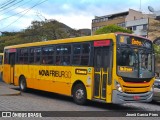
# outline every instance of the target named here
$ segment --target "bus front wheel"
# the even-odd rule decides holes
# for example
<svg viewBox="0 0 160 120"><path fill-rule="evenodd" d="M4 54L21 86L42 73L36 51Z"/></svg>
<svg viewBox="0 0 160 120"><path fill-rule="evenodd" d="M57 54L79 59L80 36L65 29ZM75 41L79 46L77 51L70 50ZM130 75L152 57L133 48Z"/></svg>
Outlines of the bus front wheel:
<svg viewBox="0 0 160 120"><path fill-rule="evenodd" d="M87 99L86 89L85 88L83 84L78 84L74 86L73 91L73 98L75 103L80 105L84 105L86 103Z"/></svg>
<svg viewBox="0 0 160 120"><path fill-rule="evenodd" d="M25 77L21 76L23 77L20 77L20 81L19 86L20 86L20 90L24 92L27 90L27 86Z"/></svg>

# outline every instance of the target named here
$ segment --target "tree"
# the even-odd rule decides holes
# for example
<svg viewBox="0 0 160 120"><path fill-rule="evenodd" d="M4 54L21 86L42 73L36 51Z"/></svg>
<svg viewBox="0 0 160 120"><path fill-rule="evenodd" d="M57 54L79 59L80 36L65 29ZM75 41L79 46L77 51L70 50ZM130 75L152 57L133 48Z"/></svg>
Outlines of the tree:
<svg viewBox="0 0 160 120"><path fill-rule="evenodd" d="M23 29L23 31L17 32L1 32L2 35L0 35L0 52L3 52L3 48L6 46L20 44L35 42L43 41L48 40L62 39L66 38L82 36L82 34L79 33L79 31L75 30L64 24L55 20L48 20L46 21L32 21L31 25L26 29ZM87 35L85 31L83 35L85 35Z"/></svg>
<svg viewBox="0 0 160 120"><path fill-rule="evenodd" d="M128 33L132 33L132 31L130 30L128 30L122 27L115 25L107 25L109 26L105 26L101 28L96 31L95 32L96 35L101 34L110 33L114 32L112 33L117 32L121 32Z"/></svg>
<svg viewBox="0 0 160 120"><path fill-rule="evenodd" d="M155 45L152 47L154 47L155 57L156 61L155 59L156 65L156 67L159 63L160 65L160 45L153 44Z"/></svg>

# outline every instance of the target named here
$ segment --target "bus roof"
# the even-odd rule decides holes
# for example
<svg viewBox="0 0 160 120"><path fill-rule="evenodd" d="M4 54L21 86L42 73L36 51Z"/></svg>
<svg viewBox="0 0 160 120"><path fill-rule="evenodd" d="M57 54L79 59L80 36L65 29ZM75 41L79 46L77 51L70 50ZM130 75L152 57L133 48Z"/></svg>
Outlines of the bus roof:
<svg viewBox="0 0 160 120"><path fill-rule="evenodd" d="M115 38L114 40L113 38L117 37L115 36L119 34L124 35L126 35L138 37L149 40L149 39L143 37L130 34L126 33L122 33L119 32L115 33L111 33L98 35L88 36L79 37L71 38L59 39L55 40L43 41L39 42L27 43L15 45L9 46L7 46L3 49L15 48L30 47L47 45L54 44L59 44L63 43L61 44L69 43L84 42L96 40L103 40L108 39L113 39L113 41L114 42L115 42Z"/></svg>
<svg viewBox="0 0 160 120"><path fill-rule="evenodd" d="M113 39L113 36L114 38L116 34L114 33L110 33L108 34L104 34L91 36L77 37L73 38L59 39L55 40L43 41L39 42L27 43L15 45L9 46L7 46L3 49L16 48L26 47L39 46L48 45L52 44L69 43L75 42L73 43L79 42L83 42L87 41L85 42L89 41L98 40L109 39Z"/></svg>
<svg viewBox="0 0 160 120"><path fill-rule="evenodd" d="M137 35L127 33L117 32L115 34L128 35L135 37L138 37L143 39L150 40L152 42L151 40L145 37Z"/></svg>

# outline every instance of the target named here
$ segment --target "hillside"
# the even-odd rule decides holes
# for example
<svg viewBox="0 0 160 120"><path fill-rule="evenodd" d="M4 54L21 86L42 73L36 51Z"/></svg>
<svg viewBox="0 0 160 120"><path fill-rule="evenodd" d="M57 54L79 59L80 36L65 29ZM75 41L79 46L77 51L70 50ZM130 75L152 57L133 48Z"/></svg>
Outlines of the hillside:
<svg viewBox="0 0 160 120"><path fill-rule="evenodd" d="M91 30L89 29L85 29L75 30L66 25L55 20L48 20L44 21L33 21L30 26L26 29L23 30L19 32L2 32L1 36L0 37L0 52L2 52L4 47L5 46L18 44L34 42L42 41L53 40L57 39L66 38L82 36L87 36L91 34Z"/></svg>

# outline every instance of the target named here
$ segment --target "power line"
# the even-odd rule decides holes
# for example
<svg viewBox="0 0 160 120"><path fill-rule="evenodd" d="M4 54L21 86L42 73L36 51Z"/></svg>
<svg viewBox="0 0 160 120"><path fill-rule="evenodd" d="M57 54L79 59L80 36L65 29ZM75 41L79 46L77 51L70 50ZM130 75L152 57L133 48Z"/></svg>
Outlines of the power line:
<svg viewBox="0 0 160 120"><path fill-rule="evenodd" d="M5 27L1 28L1 30L6 28L10 26L11 25L16 22L26 14L33 8L49 0L45 0L43 1L38 3L33 6L29 9L17 19Z"/></svg>
<svg viewBox="0 0 160 120"><path fill-rule="evenodd" d="M12 4L9 6L1 10L0 9L0 13L1 11L5 11L5 10L18 4L22 2L23 1L25 0L21 0L19 1L15 2L17 3Z"/></svg>
<svg viewBox="0 0 160 120"><path fill-rule="evenodd" d="M13 0L11 1L5 5L1 6L0 9L4 8L9 5L15 2L16 1L18 0Z"/></svg>
<svg viewBox="0 0 160 120"><path fill-rule="evenodd" d="M28 10L29 9L26 9L22 11L18 13L17 13L5 18L1 19L0 21L3 21L4 20L12 17L24 12Z"/></svg>
<svg viewBox="0 0 160 120"><path fill-rule="evenodd" d="M36 15L37 17L40 18L43 22L44 20L48 20L39 12L37 10ZM43 21L41 17L43 17L44 20ZM42 16L40 17L40 16Z"/></svg>
<svg viewBox="0 0 160 120"><path fill-rule="evenodd" d="M13 0L8 0L8 1L1 3L0 6L2 6L8 3L9 2Z"/></svg>
<svg viewBox="0 0 160 120"><path fill-rule="evenodd" d="M140 1L140 12L141 10L141 0Z"/></svg>
<svg viewBox="0 0 160 120"><path fill-rule="evenodd" d="M3 15L10 12L11 11L12 11L18 8L19 7L20 7L32 1L33 0L30 0L20 5L9 10L5 12L4 12L1 14L0 15Z"/></svg>
<svg viewBox="0 0 160 120"><path fill-rule="evenodd" d="M5 18L1 19L0 20L1 21L5 20L12 17L24 12L30 9L33 9L31 8L34 7L36 5L36 7L38 3L36 4L35 3L35 5L30 8L28 9L26 9L22 11L17 13ZM48 0L44 0L46 1Z"/></svg>
<svg viewBox="0 0 160 120"><path fill-rule="evenodd" d="M37 12L36 15L42 22L43 20L42 19L38 14Z"/></svg>

